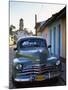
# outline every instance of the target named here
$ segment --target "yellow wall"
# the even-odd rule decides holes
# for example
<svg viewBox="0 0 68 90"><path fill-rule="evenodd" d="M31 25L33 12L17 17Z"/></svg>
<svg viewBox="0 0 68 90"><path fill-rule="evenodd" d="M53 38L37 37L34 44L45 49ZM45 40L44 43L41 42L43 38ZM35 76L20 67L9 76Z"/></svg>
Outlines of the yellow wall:
<svg viewBox="0 0 68 90"><path fill-rule="evenodd" d="M41 36L41 32L37 32L37 36Z"/></svg>
<svg viewBox="0 0 68 90"><path fill-rule="evenodd" d="M49 44L49 39L48 41L49 37L49 32L48 34L49 31L47 26L42 33L42 36L46 39L47 43L48 46Z"/></svg>
<svg viewBox="0 0 68 90"><path fill-rule="evenodd" d="M11 36L10 34L9 39L9 45L13 45L14 43L14 36ZM12 38L13 38L13 39L12 40Z"/></svg>
<svg viewBox="0 0 68 90"><path fill-rule="evenodd" d="M65 59L66 55L66 18L65 17L61 19L61 24L62 36L62 55Z"/></svg>

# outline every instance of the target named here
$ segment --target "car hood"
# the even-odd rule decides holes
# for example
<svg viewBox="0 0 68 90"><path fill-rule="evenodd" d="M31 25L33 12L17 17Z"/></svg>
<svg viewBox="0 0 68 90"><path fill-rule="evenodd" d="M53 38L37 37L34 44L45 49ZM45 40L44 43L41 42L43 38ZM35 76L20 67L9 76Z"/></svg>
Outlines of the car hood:
<svg viewBox="0 0 68 90"><path fill-rule="evenodd" d="M35 47L33 48L29 49L31 48L27 49L19 50L20 54L21 53L27 54L25 53L29 54L32 54L42 52L45 50L48 50L45 48L39 47Z"/></svg>
<svg viewBox="0 0 68 90"><path fill-rule="evenodd" d="M21 59L25 58L27 61L27 59L32 61L36 63L38 62L39 63L46 63L46 59L48 56L48 50L45 48L46 49L42 48L34 48L30 50L19 50L16 54L16 58L17 56L20 60Z"/></svg>
<svg viewBox="0 0 68 90"><path fill-rule="evenodd" d="M53 56L50 56L47 49L45 48L46 49L42 48L33 48L30 50L19 50L16 54L16 58L17 58L19 59L15 61L17 62L26 63L28 64L29 63L33 64L32 63L38 64L36 63L41 64L46 64L50 65L51 64L55 64L57 60L57 57Z"/></svg>

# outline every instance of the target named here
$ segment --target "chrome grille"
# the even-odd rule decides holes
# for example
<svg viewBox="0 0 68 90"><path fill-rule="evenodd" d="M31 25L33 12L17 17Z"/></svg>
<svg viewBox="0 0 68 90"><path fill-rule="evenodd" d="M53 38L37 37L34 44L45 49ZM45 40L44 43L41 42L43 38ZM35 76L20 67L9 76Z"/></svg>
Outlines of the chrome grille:
<svg viewBox="0 0 68 90"><path fill-rule="evenodd" d="M23 74L42 74L46 72L50 72L58 70L57 69L57 67L55 66L50 66L46 67L45 65L41 66L36 66L34 65L30 68L24 68L22 71Z"/></svg>

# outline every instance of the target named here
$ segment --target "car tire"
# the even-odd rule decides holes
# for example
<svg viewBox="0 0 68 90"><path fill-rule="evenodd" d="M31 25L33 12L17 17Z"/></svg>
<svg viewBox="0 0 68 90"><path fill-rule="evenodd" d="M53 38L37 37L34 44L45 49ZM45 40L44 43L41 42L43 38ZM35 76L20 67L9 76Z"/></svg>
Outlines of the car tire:
<svg viewBox="0 0 68 90"><path fill-rule="evenodd" d="M18 82L14 81L14 78L12 76L12 83L15 88L18 88L19 84Z"/></svg>
<svg viewBox="0 0 68 90"><path fill-rule="evenodd" d="M25 83L21 82L17 82L13 80L15 79L12 77L12 81L14 88L19 88L24 87L22 88L26 87L26 85L27 83L23 82ZM29 84L30 83L28 83L28 84Z"/></svg>
<svg viewBox="0 0 68 90"><path fill-rule="evenodd" d="M53 79L56 84L58 81L59 81L60 77L56 77Z"/></svg>

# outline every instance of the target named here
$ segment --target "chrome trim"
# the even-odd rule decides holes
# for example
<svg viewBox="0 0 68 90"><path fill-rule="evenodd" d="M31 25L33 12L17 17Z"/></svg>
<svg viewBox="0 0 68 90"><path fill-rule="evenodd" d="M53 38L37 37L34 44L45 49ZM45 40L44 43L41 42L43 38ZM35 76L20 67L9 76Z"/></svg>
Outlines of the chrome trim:
<svg viewBox="0 0 68 90"><path fill-rule="evenodd" d="M25 77L20 78L19 74L18 77L17 76L14 80L17 82L25 82L32 81L36 81L36 80L31 78L36 77L36 75L34 76L35 75L31 75L31 76L27 78L28 77L24 78ZM60 74L60 72L53 73L49 72L44 74L40 74L45 76L45 79L50 79L56 77L58 77ZM48 77L47 76L48 73ZM21 75L21 74L20 73L20 75ZM26 74L26 76L27 76L27 75Z"/></svg>
<svg viewBox="0 0 68 90"><path fill-rule="evenodd" d="M29 78L23 79L15 78L14 80L18 82L23 82L32 80Z"/></svg>
<svg viewBox="0 0 68 90"><path fill-rule="evenodd" d="M51 76L49 71L49 78L50 80L50 76Z"/></svg>

